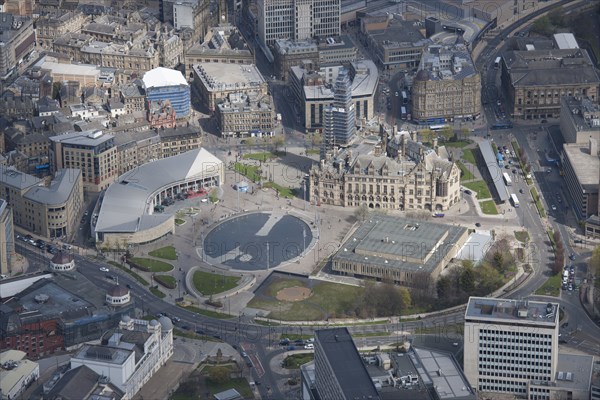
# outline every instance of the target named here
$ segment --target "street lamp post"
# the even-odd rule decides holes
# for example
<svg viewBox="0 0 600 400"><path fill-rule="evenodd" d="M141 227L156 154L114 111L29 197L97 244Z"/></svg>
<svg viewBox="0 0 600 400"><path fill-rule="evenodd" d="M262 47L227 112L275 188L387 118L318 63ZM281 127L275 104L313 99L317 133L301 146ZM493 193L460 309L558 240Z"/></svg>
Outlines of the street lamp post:
<svg viewBox="0 0 600 400"><path fill-rule="evenodd" d="M303 256L306 251L306 231L304 226L303 229L303 247L302 254Z"/></svg>

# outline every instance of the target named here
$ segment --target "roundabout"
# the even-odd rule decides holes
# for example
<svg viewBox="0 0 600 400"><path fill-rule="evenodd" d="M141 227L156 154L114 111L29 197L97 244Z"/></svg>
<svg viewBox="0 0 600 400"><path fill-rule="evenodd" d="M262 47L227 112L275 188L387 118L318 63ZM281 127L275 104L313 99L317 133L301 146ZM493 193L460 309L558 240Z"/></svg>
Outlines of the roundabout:
<svg viewBox="0 0 600 400"><path fill-rule="evenodd" d="M272 212L256 212L233 217L219 224L206 234L203 242L202 257L205 262L212 265L221 265L233 269L245 271L254 271L271 269L293 260L304 255L306 250L311 247L314 238L312 228L300 218L289 214Z"/></svg>

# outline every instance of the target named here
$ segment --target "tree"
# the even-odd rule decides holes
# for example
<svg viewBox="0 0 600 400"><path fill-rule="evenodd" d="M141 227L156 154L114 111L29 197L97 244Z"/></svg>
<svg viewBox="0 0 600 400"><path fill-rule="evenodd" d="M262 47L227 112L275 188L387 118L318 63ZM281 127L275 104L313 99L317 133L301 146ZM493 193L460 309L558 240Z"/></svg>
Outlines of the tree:
<svg viewBox="0 0 600 400"><path fill-rule="evenodd" d="M366 204L362 204L355 210L354 214L355 218L360 221L365 221L369 213L369 209Z"/></svg>
<svg viewBox="0 0 600 400"><path fill-rule="evenodd" d="M228 368L221 366L215 366L210 370L208 379L214 383L217 384L223 384L229 381L230 379L230 372Z"/></svg>
<svg viewBox="0 0 600 400"><path fill-rule="evenodd" d="M253 150L251 149L255 146L256 142L254 137L249 137L245 139L245 143L248 148L249 148L251 152Z"/></svg>
<svg viewBox="0 0 600 400"><path fill-rule="evenodd" d="M460 139L466 139L470 137L471 131L466 127L462 127L460 131Z"/></svg>
<svg viewBox="0 0 600 400"><path fill-rule="evenodd" d="M445 126L440 130L440 134L445 140L449 140L455 136L455 132L453 128L449 126Z"/></svg>
<svg viewBox="0 0 600 400"><path fill-rule="evenodd" d="M276 152L279 148L280 147L284 144L284 140L283 136L279 135L275 136L274 136L272 140L272 143Z"/></svg>
<svg viewBox="0 0 600 400"><path fill-rule="evenodd" d="M545 15L540 18L539 18L533 23L532 30L534 32L547 36L553 33L554 29L552 25L552 23L548 15Z"/></svg>
<svg viewBox="0 0 600 400"><path fill-rule="evenodd" d="M469 295L473 293L475 289L475 272L471 266L463 267L462 272L460 276L460 286L463 291Z"/></svg>
<svg viewBox="0 0 600 400"><path fill-rule="evenodd" d="M596 246L593 251L590 259L588 263L588 271L591 273L596 275L597 277L600 276L600 246Z"/></svg>
<svg viewBox="0 0 600 400"><path fill-rule="evenodd" d="M427 128L418 132L422 142L427 142L432 143L435 132Z"/></svg>
<svg viewBox="0 0 600 400"><path fill-rule="evenodd" d="M210 200L213 204L218 202L218 198L217 191L218 190L214 189L210 192L209 198Z"/></svg>

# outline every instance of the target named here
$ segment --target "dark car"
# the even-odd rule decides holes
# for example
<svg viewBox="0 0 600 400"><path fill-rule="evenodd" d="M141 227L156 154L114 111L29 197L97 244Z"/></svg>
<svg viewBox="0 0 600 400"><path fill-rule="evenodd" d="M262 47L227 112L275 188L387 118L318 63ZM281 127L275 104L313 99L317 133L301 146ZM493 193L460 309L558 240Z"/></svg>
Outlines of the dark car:
<svg viewBox="0 0 600 400"><path fill-rule="evenodd" d="M566 322L562 324L561 327L561 328L565 328L568 327L569 324L570 323Z"/></svg>
<svg viewBox="0 0 600 400"><path fill-rule="evenodd" d="M563 339L559 339L559 344L567 344L568 342L567 340Z"/></svg>
<svg viewBox="0 0 600 400"><path fill-rule="evenodd" d="M290 340L286 338L281 340L280 340L279 344L283 346L286 346L290 344Z"/></svg>
<svg viewBox="0 0 600 400"><path fill-rule="evenodd" d="M292 351L296 349L296 347L292 345L288 346L287 349L288 351Z"/></svg>
<svg viewBox="0 0 600 400"><path fill-rule="evenodd" d="M469 190L466 190L463 192L467 195L471 195L473 193Z"/></svg>
<svg viewBox="0 0 600 400"><path fill-rule="evenodd" d="M126 284L126 286L128 289L132 289L132 285L130 284Z"/></svg>
<svg viewBox="0 0 600 400"><path fill-rule="evenodd" d="M481 227L481 225L478 221L477 223L475 223L476 228L477 227Z"/></svg>
<svg viewBox="0 0 600 400"><path fill-rule="evenodd" d="M541 122L542 123L546 123L549 122L545 119L542 119Z"/></svg>
<svg viewBox="0 0 600 400"><path fill-rule="evenodd" d="M570 254L569 257L570 260L575 260L576 256L575 254Z"/></svg>
<svg viewBox="0 0 600 400"><path fill-rule="evenodd" d="M181 329L188 330L191 328L187 325L183 325L182 324Z"/></svg>
<svg viewBox="0 0 600 400"><path fill-rule="evenodd" d="M522 195L524 192L524 191L521 187L521 189L519 189L519 191Z"/></svg>
<svg viewBox="0 0 600 400"><path fill-rule="evenodd" d="M203 335L205 334L204 330L200 329L197 329L195 332L196 334Z"/></svg>

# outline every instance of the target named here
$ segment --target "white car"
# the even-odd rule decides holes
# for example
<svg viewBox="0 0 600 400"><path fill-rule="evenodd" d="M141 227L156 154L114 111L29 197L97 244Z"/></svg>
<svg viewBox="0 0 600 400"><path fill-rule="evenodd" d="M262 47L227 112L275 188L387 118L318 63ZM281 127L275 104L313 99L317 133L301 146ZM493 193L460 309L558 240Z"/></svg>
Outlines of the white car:
<svg viewBox="0 0 600 400"><path fill-rule="evenodd" d="M556 211L556 207L553 203L553 205L551 205L551 207L553 211Z"/></svg>
<svg viewBox="0 0 600 400"><path fill-rule="evenodd" d="M105 267L100 267L100 271L105 272L109 272L109 269Z"/></svg>
<svg viewBox="0 0 600 400"><path fill-rule="evenodd" d="M398 97L399 95L399 93L397 92L395 92L395 96Z"/></svg>
<svg viewBox="0 0 600 400"><path fill-rule="evenodd" d="M309 350L314 350L314 345L315 344L309 343L305 345L304 348L304 349Z"/></svg>

